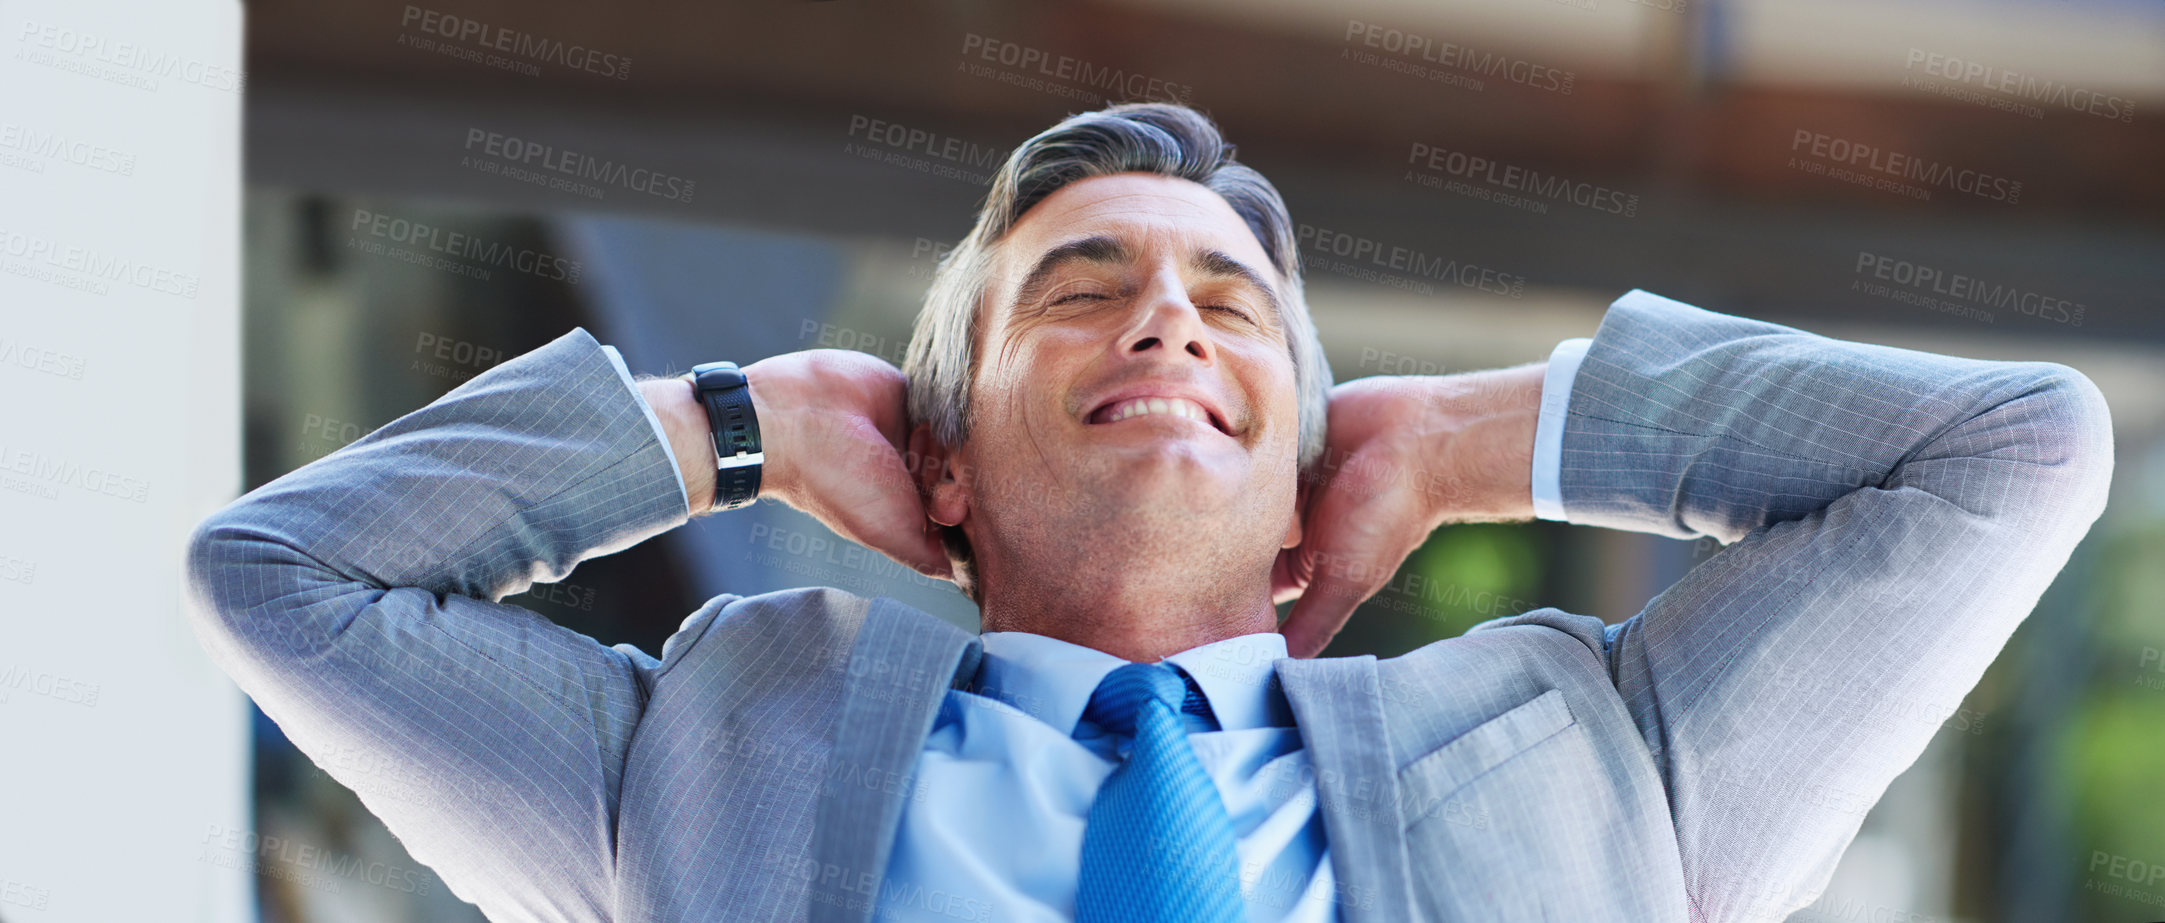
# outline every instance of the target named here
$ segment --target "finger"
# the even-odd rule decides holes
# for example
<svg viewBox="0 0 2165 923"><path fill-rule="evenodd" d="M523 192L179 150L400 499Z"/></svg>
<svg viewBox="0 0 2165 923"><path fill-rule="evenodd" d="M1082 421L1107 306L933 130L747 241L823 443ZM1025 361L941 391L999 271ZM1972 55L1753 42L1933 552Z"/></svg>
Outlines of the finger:
<svg viewBox="0 0 2165 923"><path fill-rule="evenodd" d="M821 487L811 492L819 502L819 508L806 510L841 535L866 546L918 572L948 580L953 575L939 531L930 527L923 495L909 475L901 455L876 432L868 428L852 434L846 456L823 470Z"/></svg>
<svg viewBox="0 0 2165 923"><path fill-rule="evenodd" d="M1348 620L1359 603L1374 593L1380 584L1369 586L1341 577L1332 576L1327 567L1319 579L1313 580L1303 593L1280 630L1285 635L1289 655L1300 658L1312 658L1322 653Z"/></svg>
<svg viewBox="0 0 2165 923"><path fill-rule="evenodd" d="M857 535L851 537L920 573L943 578L951 577L951 568L940 536L927 517L920 495L913 490L900 491L886 490L873 495L867 504L846 515L843 519Z"/></svg>
<svg viewBox="0 0 2165 923"><path fill-rule="evenodd" d="M1344 625L1358 605L1379 588L1384 580L1372 576L1369 552L1357 547L1349 547L1348 540L1359 541L1340 528L1324 528L1313 537L1318 543L1314 549L1302 549L1311 562L1308 582L1280 631L1286 636L1289 653L1297 657L1312 657L1321 653Z"/></svg>
<svg viewBox="0 0 2165 923"><path fill-rule="evenodd" d="M1282 628L1292 656L1311 657L1321 653L1358 607L1384 585L1412 547L1403 535L1402 525L1389 519L1390 511L1403 507L1387 496L1373 499L1348 490L1327 490L1319 499L1310 523L1313 548L1305 540L1302 549L1309 561L1308 584Z"/></svg>
<svg viewBox="0 0 2165 923"><path fill-rule="evenodd" d="M942 545L937 537L920 530L911 531L890 527L883 519L853 524L845 521L837 531L844 537L863 545L919 573L942 579L952 579L951 568Z"/></svg>
<svg viewBox="0 0 2165 923"><path fill-rule="evenodd" d="M928 517L924 520L922 529L934 554L934 559L929 567L919 568L926 576L953 581L955 577L952 563L947 553L943 535L943 528Z"/></svg>

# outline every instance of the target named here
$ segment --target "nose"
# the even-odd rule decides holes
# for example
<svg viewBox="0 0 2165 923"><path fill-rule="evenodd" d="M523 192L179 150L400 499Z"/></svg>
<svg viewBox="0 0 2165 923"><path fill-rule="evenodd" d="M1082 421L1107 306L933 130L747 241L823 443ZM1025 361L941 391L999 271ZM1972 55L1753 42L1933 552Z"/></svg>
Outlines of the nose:
<svg viewBox="0 0 2165 923"><path fill-rule="evenodd" d="M1215 363L1215 347L1209 336L1209 329L1197 307L1191 302L1177 273L1169 270L1156 274L1137 300L1138 314L1131 326L1123 332L1121 341L1127 353L1145 353L1154 349L1177 350L1202 361L1206 365Z"/></svg>

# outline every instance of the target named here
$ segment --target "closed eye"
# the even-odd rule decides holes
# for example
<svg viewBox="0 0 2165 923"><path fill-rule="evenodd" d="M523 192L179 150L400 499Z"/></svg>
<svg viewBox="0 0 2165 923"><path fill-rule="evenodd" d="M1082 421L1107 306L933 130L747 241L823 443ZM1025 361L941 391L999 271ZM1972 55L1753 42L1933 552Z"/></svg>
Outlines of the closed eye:
<svg viewBox="0 0 2165 923"><path fill-rule="evenodd" d="M1049 303L1056 306L1083 299L1101 300L1111 297L1103 293L1082 291L1060 295ZM1199 310L1215 310L1224 312L1252 325L1256 322L1249 313L1239 308L1227 305L1198 305Z"/></svg>

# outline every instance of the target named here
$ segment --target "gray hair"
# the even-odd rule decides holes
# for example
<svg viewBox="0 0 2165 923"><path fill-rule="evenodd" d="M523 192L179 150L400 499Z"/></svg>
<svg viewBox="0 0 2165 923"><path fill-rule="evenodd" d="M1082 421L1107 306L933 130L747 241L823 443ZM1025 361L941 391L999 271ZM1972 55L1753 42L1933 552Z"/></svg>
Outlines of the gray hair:
<svg viewBox="0 0 2165 923"><path fill-rule="evenodd" d="M1094 177L1133 171L1194 181L1220 195L1244 221L1262 246L1281 282L1278 300L1297 386L1299 470L1306 477L1323 456L1330 371L1305 301L1294 227L1280 194L1261 174L1234 159L1235 151L1208 117L1183 105L1135 102L1075 115L1019 145L997 173L974 228L940 263L916 321L903 366L908 382L909 425L929 424L933 437L949 447L965 443L969 429L978 314L988 292L995 247L1031 207L1065 186ZM946 529L948 552L966 563L971 556L958 528ZM957 580L975 598L974 581Z"/></svg>

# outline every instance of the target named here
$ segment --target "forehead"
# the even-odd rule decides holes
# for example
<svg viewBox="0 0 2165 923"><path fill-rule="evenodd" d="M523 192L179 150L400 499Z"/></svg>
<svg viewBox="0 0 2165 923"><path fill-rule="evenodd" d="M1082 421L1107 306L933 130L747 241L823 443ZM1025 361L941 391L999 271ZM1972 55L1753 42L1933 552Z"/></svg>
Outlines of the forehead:
<svg viewBox="0 0 2165 923"><path fill-rule="evenodd" d="M1011 286L1039 254L1063 243L1096 235L1110 236L1125 242L1139 258L1183 258L1195 250L1219 250L1238 259L1267 276L1275 274L1267 253L1243 220L1221 196L1194 181L1154 174L1124 173L1090 178L1064 186L1032 207L1010 231L1000 252L1001 274ZM1172 252L1153 254L1161 248Z"/></svg>

